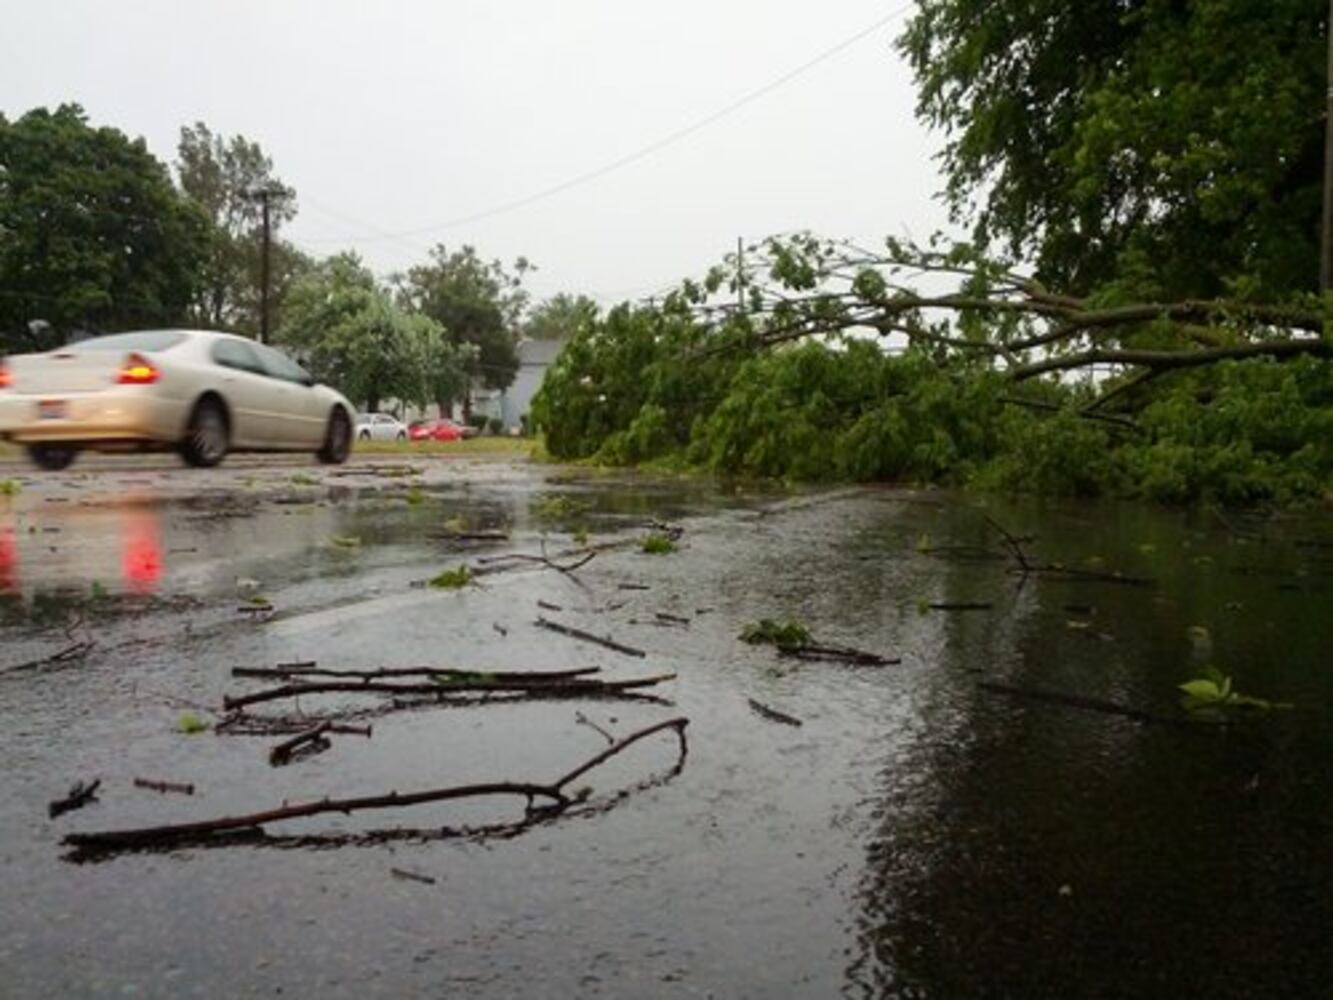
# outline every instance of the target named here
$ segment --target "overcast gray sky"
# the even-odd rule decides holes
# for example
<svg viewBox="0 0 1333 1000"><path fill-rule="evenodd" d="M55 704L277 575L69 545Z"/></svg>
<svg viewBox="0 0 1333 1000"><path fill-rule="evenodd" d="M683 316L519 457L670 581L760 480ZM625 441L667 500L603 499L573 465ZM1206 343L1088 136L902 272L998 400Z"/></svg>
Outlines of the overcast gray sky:
<svg viewBox="0 0 1333 1000"><path fill-rule="evenodd" d="M890 233L923 238L946 223L933 156L940 143L913 120L914 92L909 71L891 47L912 4L854 0L673 0L669 3L593 0L0 0L0 107L11 119L36 106L81 102L93 122L144 137L157 157L173 162L180 126L201 120L221 135L240 133L261 143L282 179L297 189L300 215L285 234L313 254L355 249L381 274L423 260L432 244L474 244L485 257L529 257L540 269L527 284L538 298L562 291L589 293L605 303L657 294L683 277L700 274L745 239L801 229L869 241ZM843 43L850 43L784 81L787 76Z"/></svg>

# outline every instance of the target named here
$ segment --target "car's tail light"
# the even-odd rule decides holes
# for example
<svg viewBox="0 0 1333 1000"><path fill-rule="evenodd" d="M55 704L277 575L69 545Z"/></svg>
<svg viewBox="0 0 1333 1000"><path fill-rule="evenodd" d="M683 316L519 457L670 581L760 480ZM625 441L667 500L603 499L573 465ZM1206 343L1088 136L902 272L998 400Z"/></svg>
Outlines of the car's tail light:
<svg viewBox="0 0 1333 1000"><path fill-rule="evenodd" d="M12 374L3 360L4 359L0 359L0 389L11 388L13 379Z"/></svg>
<svg viewBox="0 0 1333 1000"><path fill-rule="evenodd" d="M117 378L117 383L136 385L153 383L159 380L161 374L159 370L146 359L136 354L130 354L119 372Z"/></svg>

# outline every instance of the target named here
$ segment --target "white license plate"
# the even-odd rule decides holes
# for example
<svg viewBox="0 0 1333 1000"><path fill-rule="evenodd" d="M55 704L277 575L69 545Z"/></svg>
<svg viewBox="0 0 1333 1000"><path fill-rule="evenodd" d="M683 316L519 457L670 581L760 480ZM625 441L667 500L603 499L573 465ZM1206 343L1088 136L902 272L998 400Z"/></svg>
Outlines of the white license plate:
<svg viewBox="0 0 1333 1000"><path fill-rule="evenodd" d="M38 404L38 419L63 419L67 417L68 411L67 402L63 400L40 400Z"/></svg>

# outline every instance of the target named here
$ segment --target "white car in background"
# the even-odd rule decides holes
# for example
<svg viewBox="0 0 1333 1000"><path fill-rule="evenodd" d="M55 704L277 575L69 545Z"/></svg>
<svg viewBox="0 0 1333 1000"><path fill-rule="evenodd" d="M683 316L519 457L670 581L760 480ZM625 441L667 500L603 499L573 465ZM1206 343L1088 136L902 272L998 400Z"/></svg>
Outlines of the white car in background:
<svg viewBox="0 0 1333 1000"><path fill-rule="evenodd" d="M23 445L36 465L53 471L67 467L80 450L117 451L177 449L189 465L214 467L231 450L311 450L327 463L344 463L351 449L353 406L334 389L318 384L296 363L271 347L231 334L189 330L151 330L117 334L89 339L48 352L0 357L0 438Z"/></svg>
<svg viewBox="0 0 1333 1000"><path fill-rule="evenodd" d="M408 437L408 429L406 425L390 415L381 413L359 413L356 418L355 434L358 440L399 441L406 441Z"/></svg>

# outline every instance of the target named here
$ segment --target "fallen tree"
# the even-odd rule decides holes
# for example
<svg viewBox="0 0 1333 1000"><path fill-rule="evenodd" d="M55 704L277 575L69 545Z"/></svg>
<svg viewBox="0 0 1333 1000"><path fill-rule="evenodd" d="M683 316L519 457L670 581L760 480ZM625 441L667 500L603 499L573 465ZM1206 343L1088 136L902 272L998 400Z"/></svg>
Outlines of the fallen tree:
<svg viewBox="0 0 1333 1000"><path fill-rule="evenodd" d="M654 461L695 465L718 472L805 480L914 481L1058 494L1142 496L1171 503L1206 498L1233 504L1318 500L1333 482L1333 450L1326 446L1333 419L1333 341L1324 336L1325 308L1316 295L1292 293L1277 301L1246 298L1135 299L1132 283L1076 296L1047 288L1023 269L966 246L923 248L888 239L879 251L802 235L764 241L649 307L622 306L570 340L533 402L533 414L554 457L626 464Z"/></svg>

